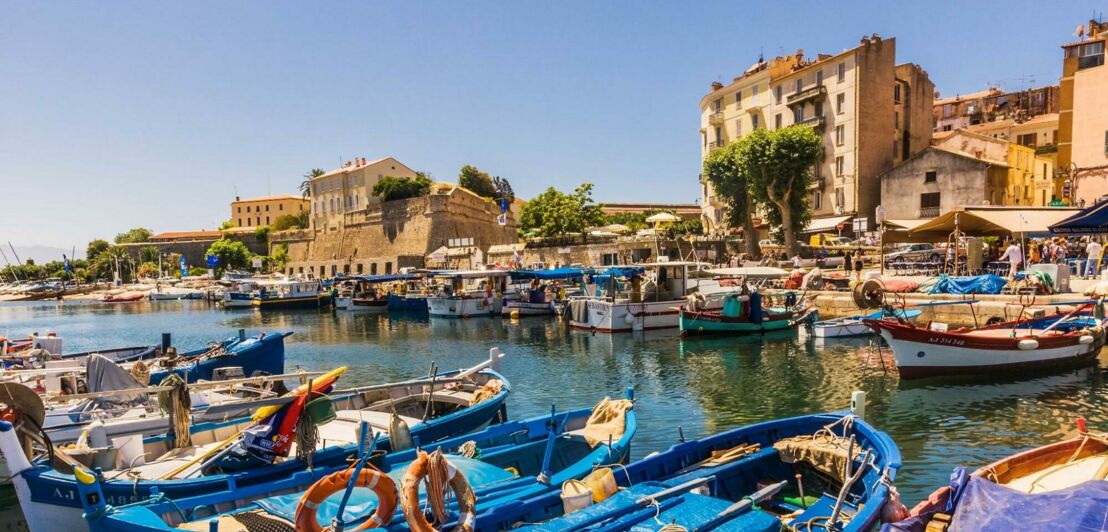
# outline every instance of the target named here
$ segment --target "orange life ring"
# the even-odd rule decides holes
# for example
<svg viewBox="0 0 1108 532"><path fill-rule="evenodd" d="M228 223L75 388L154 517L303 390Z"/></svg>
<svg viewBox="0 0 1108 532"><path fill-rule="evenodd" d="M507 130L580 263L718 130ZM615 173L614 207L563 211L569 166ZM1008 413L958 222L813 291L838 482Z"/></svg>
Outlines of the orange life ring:
<svg viewBox="0 0 1108 532"><path fill-rule="evenodd" d="M429 474L430 454L420 450L417 458L408 468L402 478L401 485L402 496L401 505L407 523L413 532L436 532L435 528L427 519L421 507L419 489L422 480ZM475 510L476 498L472 488L462 473L447 462L447 483L454 492L458 507L458 520L453 532L472 532L475 527Z"/></svg>
<svg viewBox="0 0 1108 532"><path fill-rule="evenodd" d="M318 506L331 495L345 490L354 471L353 467L329 475L317 481L306 491L298 502L295 514L295 527L296 531L322 532L323 528L318 524L317 513ZM373 490L378 499L378 506L373 516L355 530L363 530L387 526L394 515L398 500L398 492L394 481L387 475L368 464L360 471L356 486Z"/></svg>

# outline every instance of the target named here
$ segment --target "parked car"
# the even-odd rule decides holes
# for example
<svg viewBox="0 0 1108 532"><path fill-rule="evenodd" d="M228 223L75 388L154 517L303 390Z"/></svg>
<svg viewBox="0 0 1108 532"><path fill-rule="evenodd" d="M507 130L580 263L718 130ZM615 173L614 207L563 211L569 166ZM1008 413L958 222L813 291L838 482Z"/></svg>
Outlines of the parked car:
<svg viewBox="0 0 1108 532"><path fill-rule="evenodd" d="M884 259L886 263L929 261L936 262L941 260L942 256L937 248L933 244L919 243L914 244L898 244L893 251L884 255Z"/></svg>

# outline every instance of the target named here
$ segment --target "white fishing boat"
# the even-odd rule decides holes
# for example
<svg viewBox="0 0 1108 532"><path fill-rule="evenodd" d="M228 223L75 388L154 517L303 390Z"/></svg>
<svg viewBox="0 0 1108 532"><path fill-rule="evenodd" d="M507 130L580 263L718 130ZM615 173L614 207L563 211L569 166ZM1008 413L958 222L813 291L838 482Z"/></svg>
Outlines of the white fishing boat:
<svg viewBox="0 0 1108 532"><path fill-rule="evenodd" d="M702 276L703 265L697 262L673 261L640 264L623 268L613 268L593 278L599 286L598 294L592 297L571 300L565 310L571 328L607 333L675 328L679 327L680 312L688 304L688 294L700 293L706 296L724 292L719 281L709 276Z"/></svg>
<svg viewBox="0 0 1108 532"><path fill-rule="evenodd" d="M157 288L148 294L148 298L152 301L186 300L193 299L203 299L205 295L205 291L194 289L182 288L171 286L163 286Z"/></svg>
<svg viewBox="0 0 1108 532"><path fill-rule="evenodd" d="M252 306L263 310L274 309L303 308L315 308L331 305L331 295L321 291L321 284L319 280L303 278L281 278L274 281L261 281L251 301Z"/></svg>
<svg viewBox="0 0 1108 532"><path fill-rule="evenodd" d="M514 290L517 297L511 298L505 297L502 307L502 316L507 317L520 317L550 315L555 315L557 306L564 305L569 293L568 285L576 291L576 284L583 280L584 271L580 268L566 267L555 269L525 270L514 270L510 272Z"/></svg>
<svg viewBox="0 0 1108 532"><path fill-rule="evenodd" d="M469 270L435 274L435 279L445 283L439 293L427 298L428 310L430 316L460 318L487 316L500 316L503 304L503 298L507 290L508 270Z"/></svg>

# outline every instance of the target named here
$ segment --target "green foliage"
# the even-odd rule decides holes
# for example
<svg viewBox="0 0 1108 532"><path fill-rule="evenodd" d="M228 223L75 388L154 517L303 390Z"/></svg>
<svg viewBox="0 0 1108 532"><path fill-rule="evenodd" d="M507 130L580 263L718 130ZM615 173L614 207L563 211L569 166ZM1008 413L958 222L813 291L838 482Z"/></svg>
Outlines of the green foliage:
<svg viewBox="0 0 1108 532"><path fill-rule="evenodd" d="M711 184L716 194L727 205L725 210L729 226L743 228L744 235L751 235L755 232L753 216L758 206L754 197L751 193L751 183L740 165L738 158L738 144L737 142L711 152L704 162L702 168L703 177ZM744 237L745 252L753 257L760 255L756 239Z"/></svg>
<svg viewBox="0 0 1108 532"><path fill-rule="evenodd" d="M430 193L431 181L424 177L420 176L413 179L401 177L385 176L378 181L374 186L371 192L373 196L379 197L383 201L390 201L415 197L425 196Z"/></svg>
<svg viewBox="0 0 1108 532"><path fill-rule="evenodd" d="M280 271L284 270L288 262L288 243L281 243L274 248L269 259L269 264L273 270Z"/></svg>
<svg viewBox="0 0 1108 532"><path fill-rule="evenodd" d="M771 131L763 129L756 130L735 143L735 160L741 173L748 178L750 192L758 203L764 206L767 221L773 226L782 226L786 251L791 256L799 251L796 235L804 229L811 217L810 207L806 199L808 186L813 180L812 167L823 158L822 139L812 128L795 125L785 128Z"/></svg>
<svg viewBox="0 0 1108 532"><path fill-rule="evenodd" d="M91 261L95 260L99 255L111 247L111 244L105 240L97 239L89 242L86 248L86 260Z"/></svg>
<svg viewBox="0 0 1108 532"><path fill-rule="evenodd" d="M251 254L248 249L242 242L225 239L221 239L212 243L206 252L206 255L215 255L218 259L217 271L221 272L227 269L246 268L250 263Z"/></svg>
<svg viewBox="0 0 1108 532"><path fill-rule="evenodd" d="M565 194L551 187L525 204L520 213L520 228L526 234L545 237L564 235L568 233L582 233L586 228L603 224L605 219L600 204L595 204L591 196L592 183L583 183L571 194Z"/></svg>
<svg viewBox="0 0 1108 532"><path fill-rule="evenodd" d="M189 270L189 276L200 276L208 274L208 269L204 267L194 267Z"/></svg>
<svg viewBox="0 0 1108 532"><path fill-rule="evenodd" d="M300 229L307 228L307 210L297 214L285 214L276 218L273 223L269 226L272 231L282 231L292 229Z"/></svg>
<svg viewBox="0 0 1108 532"><path fill-rule="evenodd" d="M662 212L665 212L677 216L676 210L668 209L648 209L641 212L633 213L624 212L606 216L603 225L618 224L624 225L633 231L638 231L652 226L646 222L646 218ZM688 220L682 220L671 225L675 233L680 235L689 234L701 234L703 230L702 222L698 219Z"/></svg>
<svg viewBox="0 0 1108 532"><path fill-rule="evenodd" d="M499 199L502 197L506 200L509 205L513 202L515 198L514 191L508 179L497 176L492 178L493 185L497 192L495 199Z"/></svg>
<svg viewBox="0 0 1108 532"><path fill-rule="evenodd" d="M157 262L142 262L138 268L138 278L156 278L160 275Z"/></svg>
<svg viewBox="0 0 1108 532"><path fill-rule="evenodd" d="M324 170L315 167L303 175L303 179L299 186L302 197L307 198L311 196L311 187L310 183L313 178L321 176L325 174Z"/></svg>
<svg viewBox="0 0 1108 532"><path fill-rule="evenodd" d="M156 263L158 261L159 251L155 246L145 246L139 249L138 259L140 263L152 262Z"/></svg>
<svg viewBox="0 0 1108 532"><path fill-rule="evenodd" d="M460 170L458 178L458 185L480 196L488 198L499 198L496 186L488 173L480 171L479 169L471 165L465 165Z"/></svg>
<svg viewBox="0 0 1108 532"><path fill-rule="evenodd" d="M117 234L114 240L115 244L148 242L153 233L149 229L138 227L139 228L134 228L124 233Z"/></svg>
<svg viewBox="0 0 1108 532"><path fill-rule="evenodd" d="M233 220L226 220L220 224L219 229L221 231L233 228L235 227L235 224Z"/></svg>

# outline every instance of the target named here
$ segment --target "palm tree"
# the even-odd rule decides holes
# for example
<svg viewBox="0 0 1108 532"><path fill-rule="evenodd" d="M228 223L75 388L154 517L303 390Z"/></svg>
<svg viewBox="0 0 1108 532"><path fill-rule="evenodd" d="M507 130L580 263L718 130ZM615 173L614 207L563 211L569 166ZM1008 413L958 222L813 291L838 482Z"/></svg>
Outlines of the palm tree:
<svg viewBox="0 0 1108 532"><path fill-rule="evenodd" d="M318 168L314 168L307 173L303 175L303 181L299 184L299 189L302 194L302 197L307 198L311 196L311 188L310 183L313 178L321 176L325 174L324 170Z"/></svg>

